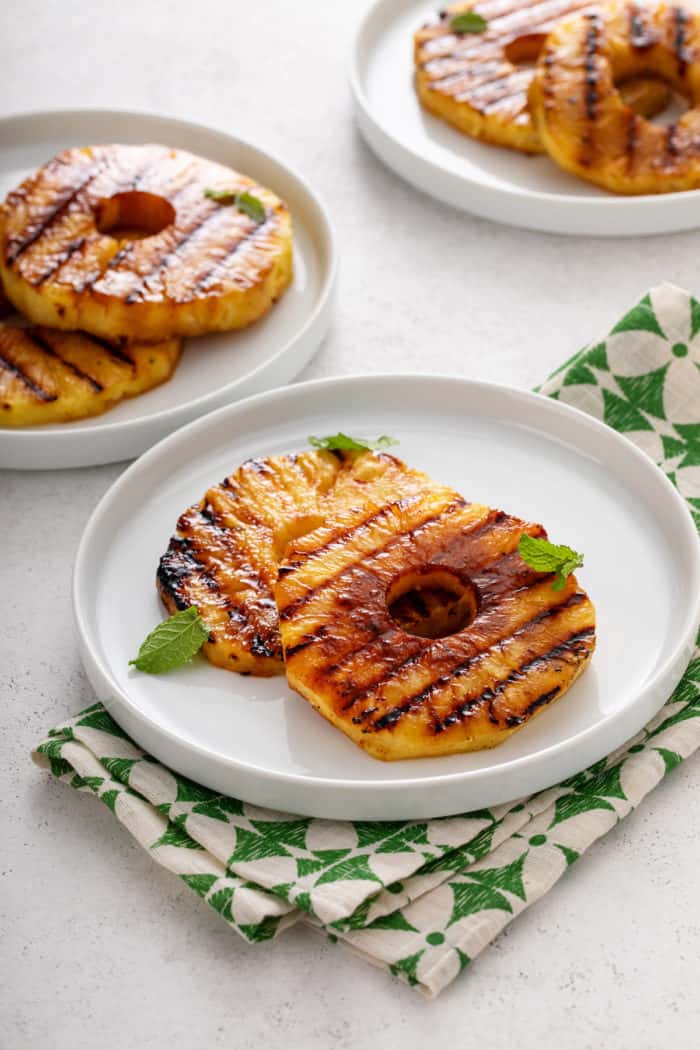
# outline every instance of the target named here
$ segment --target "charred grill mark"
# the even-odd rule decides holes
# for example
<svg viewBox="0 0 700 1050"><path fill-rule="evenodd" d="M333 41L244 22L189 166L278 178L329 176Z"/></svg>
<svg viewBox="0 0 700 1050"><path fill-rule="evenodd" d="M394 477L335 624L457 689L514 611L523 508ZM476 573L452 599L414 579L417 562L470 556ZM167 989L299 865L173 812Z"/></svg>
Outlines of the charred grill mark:
<svg viewBox="0 0 700 1050"><path fill-rule="evenodd" d="M497 103L501 103L507 98L515 97L523 92L523 74L519 71L507 71L493 78L479 82L476 86L463 93L467 95L471 104L476 109L483 111Z"/></svg>
<svg viewBox="0 0 700 1050"><path fill-rule="evenodd" d="M350 538L363 534L375 524L384 520L397 508L404 509L417 501L419 496L412 497L390 503L383 506L378 510L355 524L342 529L334 534L328 541L308 551L299 553L294 559L290 559L287 563L294 570L298 569L310 560L322 555L335 545L347 542Z"/></svg>
<svg viewBox="0 0 700 1050"><path fill-rule="evenodd" d="M111 270L117 268L121 263L131 252L133 245L130 241L126 245L116 252L108 262L104 272L106 273Z"/></svg>
<svg viewBox="0 0 700 1050"><path fill-rule="evenodd" d="M10 266L50 228L57 219L61 217L84 189L94 180L103 165L91 168L90 174L77 185L70 193L59 200L51 211L31 227L31 232L26 236L17 240L10 238L11 246L6 253L6 263Z"/></svg>
<svg viewBox="0 0 700 1050"><path fill-rule="evenodd" d="M678 127L676 123L672 123L668 125L666 133L666 152L670 157L675 158L679 155L679 150L676 138Z"/></svg>
<svg viewBox="0 0 700 1050"><path fill-rule="evenodd" d="M124 347L118 347L106 340L94 335L84 333L84 337L92 342L108 353L110 356L119 361L133 367L136 361L129 355Z"/></svg>
<svg viewBox="0 0 700 1050"><path fill-rule="evenodd" d="M690 57L686 49L686 30L689 19L688 13L682 8L677 7L673 9L674 30L673 46L678 69L681 76L685 74Z"/></svg>
<svg viewBox="0 0 700 1050"><path fill-rule="evenodd" d="M490 510L485 520L475 528L469 531L470 542L482 538L486 534L492 531L510 518L505 512L498 510Z"/></svg>
<svg viewBox="0 0 700 1050"><path fill-rule="evenodd" d="M27 329L26 334L29 340L39 349L49 356L57 360L78 378L87 383L96 394L102 392L104 388L101 383L78 366L66 358L36 329Z"/></svg>
<svg viewBox="0 0 700 1050"><path fill-rule="evenodd" d="M589 122L595 121L598 96L597 86L599 77L597 69L597 58L601 23L598 14L590 14L585 16L588 20L589 25L586 36L584 65L585 73L585 108L586 116Z"/></svg>
<svg viewBox="0 0 700 1050"><path fill-rule="evenodd" d="M519 666L507 676L486 689L479 695L470 697L463 701L445 718L441 722L441 729L447 728L463 719L470 711L488 702L490 710L490 720L498 725L498 721L493 711L493 702L511 685L521 680L530 671L537 666L568 655L574 655L578 661L587 657L588 649L585 643L594 633L593 627L575 632L544 654L540 654ZM395 724L410 710L420 706L427 701L439 684L446 684L464 671L458 668L453 674L442 676L444 683L439 679L414 696L407 699L388 712L373 724L372 729L382 729ZM527 716L527 708L522 720Z"/></svg>
<svg viewBox="0 0 700 1050"><path fill-rule="evenodd" d="M157 581L162 591L173 600L177 608L181 610L189 607L190 603L186 598L186 585L191 577L197 576L210 590L220 593L219 585L196 556L196 547L189 538L173 537L166 552L160 559L157 574Z"/></svg>
<svg viewBox="0 0 700 1050"><path fill-rule="evenodd" d="M547 619L556 618L567 610L586 600L586 596L581 592L577 592L568 598L565 602L539 613L513 632L505 639L500 639L457 664L404 702L409 706L416 706L438 689L455 679L461 677L505 642L527 635L533 628ZM349 709L359 701L371 697L376 687L383 685L385 678L373 683L355 695L353 700L345 706L345 710ZM422 655L422 651L409 657L404 663L392 668L392 678ZM590 635L594 634L594 628L587 629Z"/></svg>
<svg viewBox="0 0 700 1050"><path fill-rule="evenodd" d="M268 226L271 216L267 216L264 222L255 225L244 233L234 244L223 258L211 266L195 283L188 294L192 296L207 288L208 284L212 282L216 274L227 266L233 257L253 240Z"/></svg>
<svg viewBox="0 0 700 1050"><path fill-rule="evenodd" d="M222 517L208 500L199 505L192 508L180 519L184 522L184 527L187 528L188 523L188 515L194 512L200 519L206 523L205 527L215 534L219 538L227 542L230 537L231 530Z"/></svg>
<svg viewBox="0 0 700 1050"><path fill-rule="evenodd" d="M504 57L502 48L526 33L547 35L566 15L579 11L587 5L579 0L564 0L560 3L539 0L534 2L507 4L479 4L477 10L487 18L489 27L486 33L479 37L457 36L456 41L448 24L440 27L442 31L428 41L423 41L418 67L429 72L432 63L462 64L462 70L433 78L430 83L431 88L473 105L472 92L464 82L465 77L470 76L475 63L489 59L495 61ZM502 95L498 105L517 104L524 112L527 108L527 85L532 78L532 71L520 68L516 65L504 79ZM474 106L476 110L489 112L488 105ZM547 96L547 72L545 68L544 89ZM437 49L429 45L438 44Z"/></svg>
<svg viewBox="0 0 700 1050"><path fill-rule="evenodd" d="M530 703L526 708L522 715L516 716L507 716L505 722L508 727L514 727L520 725L530 717L539 707L544 706L551 702L561 691L561 687L557 686L551 690L542 694Z"/></svg>
<svg viewBox="0 0 700 1050"><path fill-rule="evenodd" d="M23 383L26 388L39 400L46 403L53 402L57 400L58 395L51 394L43 388L26 374L18 364L5 355L7 351L0 353L0 369L4 369L12 374Z"/></svg>
<svg viewBox="0 0 700 1050"><path fill-rule="evenodd" d="M629 32L630 42L633 48L637 50L645 50L650 48L655 42L655 37L651 30L651 28L645 18L642 9L636 4L632 4L629 9Z"/></svg>
<svg viewBox="0 0 700 1050"><path fill-rule="evenodd" d="M550 108L554 90L552 82L552 77L554 61L554 57L551 51L546 51L543 60L543 67L544 71L543 78L543 94L545 101L545 107Z"/></svg>
<svg viewBox="0 0 700 1050"><path fill-rule="evenodd" d="M279 646L273 646L258 633L254 633L250 646L250 650L253 655L267 658L271 658L279 654Z"/></svg>
<svg viewBox="0 0 700 1050"><path fill-rule="evenodd" d="M640 15L640 11L636 3L629 6L629 34L631 46L636 49L644 49L647 45L647 41L645 29L645 24Z"/></svg>
<svg viewBox="0 0 700 1050"><path fill-rule="evenodd" d="M183 541L188 544L194 557L201 549L196 539L192 534L191 516L195 514L203 524L204 528L218 540L235 559L239 554L232 537L232 530L208 501L201 506L193 506L181 516L178 522L178 530L186 535ZM255 565L246 562L246 576L254 578L256 597L248 599L258 607L276 609L274 601L264 595L268 587ZM227 608L230 608L230 600L224 593L216 575L216 563L212 570L206 569L203 562L196 563L203 567L208 586L226 598ZM205 541L203 549L207 550ZM181 539L174 536L174 540Z"/></svg>
<svg viewBox="0 0 700 1050"><path fill-rule="evenodd" d="M205 215L200 215L194 226L185 233L166 254L161 257L147 272L139 274L140 282L139 287L127 295L124 301L128 304L135 302L142 298L144 282L150 278L162 274L175 261L182 250L196 234L205 228L215 217L219 217L222 213L218 207Z"/></svg>
<svg viewBox="0 0 700 1050"><path fill-rule="evenodd" d="M304 636L301 641L286 649L284 654L287 661L309 646L321 640L327 633L327 627L321 624L312 634Z"/></svg>
<svg viewBox="0 0 700 1050"><path fill-rule="evenodd" d="M632 170L638 139L638 118L636 113L630 107L628 117L627 134L625 148L626 166L628 171Z"/></svg>
<svg viewBox="0 0 700 1050"><path fill-rule="evenodd" d="M487 701L489 705L489 720L494 724L500 724L493 708L494 701L511 685L519 681L532 670L541 665L572 655L579 661L588 657L590 651L585 643L594 635L594 628L590 627L573 633L553 647L547 653L537 655L519 666L506 677L485 690L480 696L474 697L466 701L467 711ZM518 724L525 720L530 713L547 701L541 697L529 704L522 716L510 716L519 718ZM462 709L465 705L463 703L444 720L444 725L453 724L464 716ZM551 694L543 694L551 699L560 691L560 687L556 687Z"/></svg>
<svg viewBox="0 0 700 1050"><path fill-rule="evenodd" d="M422 522L409 531L392 538L383 545L360 557L375 557L392 549L397 545L416 536L419 532L443 517L460 509L468 504L460 497L443 509ZM304 595L296 599L280 610L280 620L287 620L330 583L352 569L358 564L358 558L337 571L314 587L308 589ZM317 547L317 552L324 549Z"/></svg>
<svg viewBox="0 0 700 1050"><path fill-rule="evenodd" d="M34 287L40 287L47 279L55 274L71 257L74 254L82 248L87 238L83 236L76 239L68 245L66 249L62 251L52 265L31 282Z"/></svg>
<svg viewBox="0 0 700 1050"><path fill-rule="evenodd" d="M178 610L183 610L189 607L189 603L184 596L185 585L194 571L199 571L202 567L191 554L186 541L173 536L170 542L168 549L160 558L156 575L159 588L163 594L172 600Z"/></svg>
<svg viewBox="0 0 700 1050"><path fill-rule="evenodd" d="M409 700L397 706L373 723L372 730L381 730L394 725L410 710L412 706L419 706L416 704L412 704ZM352 721L358 723L365 719L355 717Z"/></svg>
<svg viewBox="0 0 700 1050"><path fill-rule="evenodd" d="M209 503L208 503L199 509L199 513L200 517L210 524L218 527L218 517Z"/></svg>
<svg viewBox="0 0 700 1050"><path fill-rule="evenodd" d="M387 645L402 639L404 633L390 625L387 630L373 629L378 625L373 625L372 629L374 633L366 640L361 649L352 650L323 668L323 676L329 677L334 675L357 657L359 652L365 652L371 646L382 642ZM405 669L415 663L430 646L432 640L416 636L410 636L413 644L413 650L399 665L400 669ZM383 676L364 687L362 693L358 693L353 685L343 688L343 693L351 698L342 706L342 710L348 710L357 702L353 697L363 700L376 685L381 684L384 680Z"/></svg>
<svg viewBox="0 0 700 1050"><path fill-rule="evenodd" d="M273 471L264 458L253 458L246 461L242 464L241 470L247 469L251 469L257 474L263 476L269 476Z"/></svg>

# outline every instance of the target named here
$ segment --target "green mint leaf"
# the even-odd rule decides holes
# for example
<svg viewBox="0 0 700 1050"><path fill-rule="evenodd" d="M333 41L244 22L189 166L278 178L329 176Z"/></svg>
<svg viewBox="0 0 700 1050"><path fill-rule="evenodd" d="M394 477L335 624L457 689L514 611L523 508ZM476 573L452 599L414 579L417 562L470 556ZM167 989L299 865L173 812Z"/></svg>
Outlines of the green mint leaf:
<svg viewBox="0 0 700 1050"><path fill-rule="evenodd" d="M483 32L488 26L488 21L480 15L472 11L466 11L452 17L450 21L450 28L458 34L475 33Z"/></svg>
<svg viewBox="0 0 700 1050"><path fill-rule="evenodd" d="M233 205L236 200L236 196L235 192L226 190L217 190L209 188L204 190L204 196L217 202L222 204Z"/></svg>
<svg viewBox="0 0 700 1050"><path fill-rule="evenodd" d="M331 450L355 451L380 450L398 444L397 440L384 434L374 441L353 438L339 431L338 434L320 438L313 436L308 437L309 444L315 448Z"/></svg>
<svg viewBox="0 0 700 1050"><path fill-rule="evenodd" d="M238 210L243 212L259 225L265 222L266 216L265 208L260 200L248 192L242 192L237 195L235 203Z"/></svg>
<svg viewBox="0 0 700 1050"><path fill-rule="evenodd" d="M246 191L238 193L226 190L217 190L208 188L204 190L204 196L224 205L234 206L240 211L247 215L259 225L266 221L266 212L263 204L257 197Z"/></svg>
<svg viewBox="0 0 700 1050"><path fill-rule="evenodd" d="M542 538L538 538L523 534L520 539L518 549L523 561L535 571L543 573L556 573L555 579L552 584L552 589L558 591L563 589L570 574L584 564L583 556L566 545L556 545Z"/></svg>
<svg viewBox="0 0 700 1050"><path fill-rule="evenodd" d="M135 659L128 662L142 672L154 674L162 673L176 668L190 661L209 637L209 628L202 622L197 607L193 606L174 614L167 620L157 625L144 640Z"/></svg>

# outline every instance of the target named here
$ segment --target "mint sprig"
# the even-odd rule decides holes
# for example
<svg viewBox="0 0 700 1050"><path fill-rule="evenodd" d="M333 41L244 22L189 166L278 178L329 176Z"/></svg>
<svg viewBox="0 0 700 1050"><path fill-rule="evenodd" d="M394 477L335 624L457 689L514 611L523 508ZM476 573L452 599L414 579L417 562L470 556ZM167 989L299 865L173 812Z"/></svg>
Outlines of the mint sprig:
<svg viewBox="0 0 700 1050"><path fill-rule="evenodd" d="M450 27L456 34L481 33L488 27L488 21L480 15L472 11L466 11L452 17L450 21Z"/></svg>
<svg viewBox="0 0 700 1050"><path fill-rule="evenodd" d="M205 189L204 196L221 204L234 206L249 217L259 225L266 221L266 212L263 204L259 199L247 191L238 192L225 190Z"/></svg>
<svg viewBox="0 0 700 1050"><path fill-rule="evenodd" d="M520 539L518 549L523 561L536 572L557 574L552 584L552 589L558 591L563 589L570 574L583 565L584 561L583 555L565 545L552 544L546 539L533 537L527 534L523 534Z"/></svg>
<svg viewBox="0 0 700 1050"><path fill-rule="evenodd" d="M400 442L386 434L373 441L353 438L339 431L337 434L321 438L310 436L307 440L312 447L326 450L357 451L378 450L394 446Z"/></svg>
<svg viewBox="0 0 700 1050"><path fill-rule="evenodd" d="M193 606L176 613L156 626L148 635L140 647L137 657L128 662L139 670L151 674L157 674L172 670L191 661L209 636L210 631L201 619L197 607Z"/></svg>

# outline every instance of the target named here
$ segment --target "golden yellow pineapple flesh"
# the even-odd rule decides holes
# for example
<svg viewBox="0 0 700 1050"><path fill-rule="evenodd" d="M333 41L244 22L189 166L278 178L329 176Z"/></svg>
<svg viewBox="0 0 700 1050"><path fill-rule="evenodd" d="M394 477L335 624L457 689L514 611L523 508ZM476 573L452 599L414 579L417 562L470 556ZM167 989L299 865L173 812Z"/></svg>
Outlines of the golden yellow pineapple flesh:
<svg viewBox="0 0 700 1050"><path fill-rule="evenodd" d="M543 528L478 504L470 504L452 490L434 487L433 491L419 491L357 513L338 514L325 525L289 545L275 590L289 684L325 717L373 757L390 760L447 754L495 746L562 696L585 667L595 645L595 616L592 604L571 575L562 591L552 589L552 578L532 571L517 553L522 533L544 537Z"/></svg>
<svg viewBox="0 0 700 1050"><path fill-rule="evenodd" d="M0 325L0 427L23 427L77 420L101 414L123 399L138 395L166 381L176 368L182 351L179 338L153 344L136 343L121 347L79 332L66 332L35 326L27 327L5 323Z"/></svg>
<svg viewBox="0 0 700 1050"><path fill-rule="evenodd" d="M150 340L239 328L260 319L283 292L292 278L292 227L288 208L271 190L229 168L183 151L156 145L107 145L65 150L11 192L0 212L0 276L9 300L34 323L69 330L81 329L107 339ZM209 198L206 190L251 194L264 207L262 221L238 207Z"/></svg>
<svg viewBox="0 0 700 1050"><path fill-rule="evenodd" d="M393 456L381 453L332 452L321 450L248 461L181 516L168 549L160 561L156 582L163 601L169 612L195 605L212 633L203 650L210 661L228 669L260 676L285 673L274 594L279 564L290 541L309 532L343 512L347 520L360 520L370 507L376 509L395 499L426 492L435 487L428 477L410 469Z"/></svg>

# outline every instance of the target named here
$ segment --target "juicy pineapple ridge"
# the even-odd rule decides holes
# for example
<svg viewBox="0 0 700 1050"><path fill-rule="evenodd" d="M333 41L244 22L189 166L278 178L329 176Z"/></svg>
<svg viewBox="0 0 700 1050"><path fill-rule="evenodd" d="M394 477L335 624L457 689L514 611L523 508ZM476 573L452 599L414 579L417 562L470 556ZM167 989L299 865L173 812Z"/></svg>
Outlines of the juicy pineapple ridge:
<svg viewBox="0 0 700 1050"><path fill-rule="evenodd" d="M544 528L478 504L470 504L450 489L439 488L407 497L355 520L341 516L289 545L275 589L289 685L373 757L388 760L438 755L494 747L562 696L586 666L595 646L595 616L592 604L572 575L562 590L553 590L551 577L531 570L516 549L523 533L545 537ZM463 626L443 636L434 609L441 601L461 611ZM436 630L437 637L424 636L416 628L416 609ZM412 608L407 608L406 576L415 585ZM442 627L453 630L448 611Z"/></svg>

